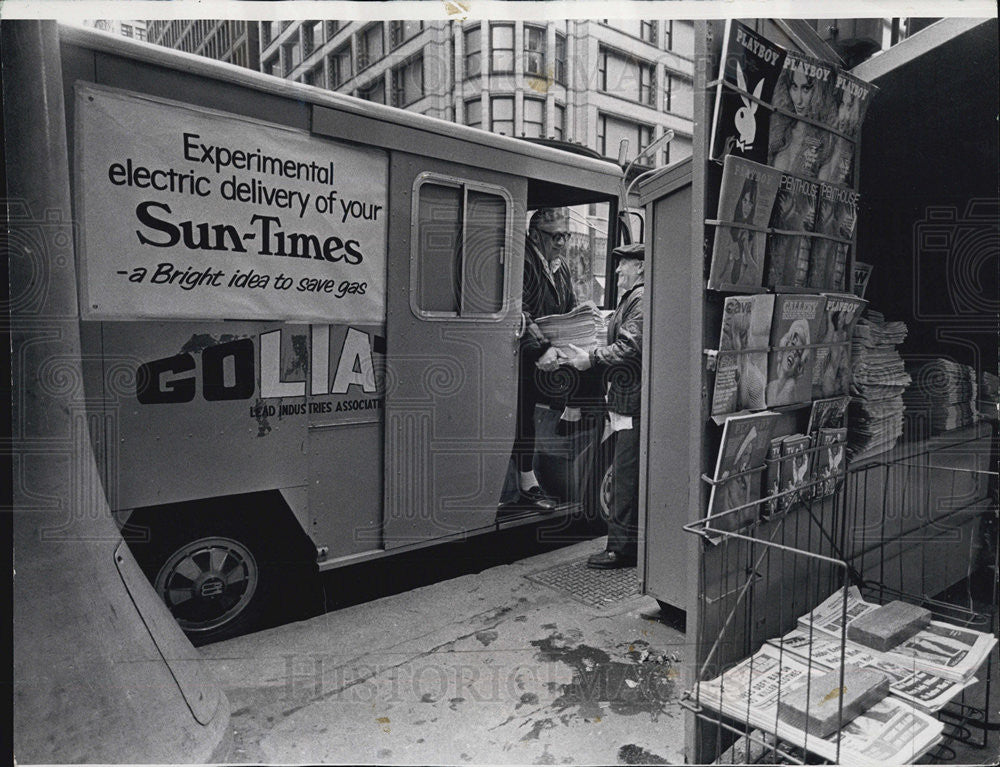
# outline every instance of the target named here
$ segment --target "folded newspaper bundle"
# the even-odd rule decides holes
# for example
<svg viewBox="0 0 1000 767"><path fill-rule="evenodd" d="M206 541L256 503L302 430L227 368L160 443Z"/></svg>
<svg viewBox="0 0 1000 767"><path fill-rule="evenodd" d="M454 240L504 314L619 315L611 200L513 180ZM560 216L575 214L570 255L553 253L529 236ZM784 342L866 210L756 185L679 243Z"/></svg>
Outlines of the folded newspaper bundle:
<svg viewBox="0 0 1000 767"><path fill-rule="evenodd" d="M775 734L778 738L827 760L844 765L864 765L911 764L929 751L940 739L944 725L927 713L892 695L883 699L833 734L823 738L808 733L782 719L778 714L779 700L828 672L817 665L812 666L777 646L765 644L759 651L716 678L697 685L694 694L697 703L750 726Z"/></svg>
<svg viewBox="0 0 1000 767"><path fill-rule="evenodd" d="M881 313L868 308L855 327L852 339L852 400L849 409L848 452L855 461L890 450L902 434L904 405L902 395L912 381L895 346L905 340L907 329L903 322L887 322Z"/></svg>
<svg viewBox="0 0 1000 767"><path fill-rule="evenodd" d="M937 359L910 366L909 371L914 382L904 395L906 410L914 417L922 417L929 422L931 433L938 433L970 425L978 420L978 385L975 371L972 367L944 359Z"/></svg>
<svg viewBox="0 0 1000 767"><path fill-rule="evenodd" d="M997 643L997 638L990 634L940 621L932 621L928 625L894 648L881 653L869 648L860 648L877 659L882 659L911 671L923 670L941 678L959 682L969 681ZM842 615L845 608L845 592L841 588L810 613L798 619L799 628L805 631L826 635L838 641L843 637ZM867 613L878 609L879 605L864 601L857 587L851 586L846 591L846 614L848 622Z"/></svg>
<svg viewBox="0 0 1000 767"><path fill-rule="evenodd" d="M580 304L568 313L556 315L546 315L535 319L535 323L553 346L566 349L571 343L589 352L603 342L605 331L605 315L591 302L587 301Z"/></svg>

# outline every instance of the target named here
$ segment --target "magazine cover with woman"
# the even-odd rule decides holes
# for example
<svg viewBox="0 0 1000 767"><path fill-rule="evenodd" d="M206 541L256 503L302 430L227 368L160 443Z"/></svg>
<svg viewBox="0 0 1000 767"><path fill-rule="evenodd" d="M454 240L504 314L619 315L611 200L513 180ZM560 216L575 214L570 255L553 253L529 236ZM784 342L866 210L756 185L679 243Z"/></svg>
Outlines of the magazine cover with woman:
<svg viewBox="0 0 1000 767"><path fill-rule="evenodd" d="M820 329L826 297L821 295L797 294L780 294L775 297L768 364L768 381L765 399L769 408L779 406L811 402L816 340Z"/></svg>
<svg viewBox="0 0 1000 767"><path fill-rule="evenodd" d="M827 298L816 343L823 344L815 349L815 359L812 382L812 398L817 399L850 394L850 349L853 330L862 310L868 304L865 300L849 294L826 294Z"/></svg>
<svg viewBox="0 0 1000 767"><path fill-rule="evenodd" d="M769 226L777 231L769 233L767 237L767 275L765 284L769 287L792 286L805 286L808 274L809 256L812 243L811 233L814 227L819 187L817 183L786 173L782 175Z"/></svg>
<svg viewBox="0 0 1000 767"><path fill-rule="evenodd" d="M774 302L774 294L757 294L748 296L728 296L724 302L722 328L717 359L712 406L712 416L746 410L762 410L766 407L765 393L767 378L767 353Z"/></svg>
<svg viewBox="0 0 1000 767"><path fill-rule="evenodd" d="M877 89L873 85L840 70L834 81L833 103L823 121L840 134L831 134L830 145L822 161L818 171L818 180L853 186L854 174L854 164L860 128L873 93Z"/></svg>
<svg viewBox="0 0 1000 767"><path fill-rule="evenodd" d="M767 166L734 156L727 156L724 163L717 218L721 223L716 226L708 288L723 291L735 288L762 286L767 228L777 194L782 174ZM723 222L732 222L738 226L728 226Z"/></svg>
<svg viewBox="0 0 1000 767"><path fill-rule="evenodd" d="M764 463L777 414L768 412L732 416L725 421L709 502L709 518L713 518L726 511L738 508L761 498L761 486ZM756 520L760 510L755 505L721 517L708 526L717 530L737 530Z"/></svg>
<svg viewBox="0 0 1000 767"><path fill-rule="evenodd" d="M844 187L820 183L814 231L830 237L812 237L807 278L807 286L827 290L844 290L844 276L851 244L843 240L852 241L856 225L858 193Z"/></svg>
<svg viewBox="0 0 1000 767"><path fill-rule="evenodd" d="M833 134L815 123L823 123L832 109L837 72L834 65L805 55L789 51L786 56L783 69L777 81L772 102L775 110L771 116L768 153L768 164L779 170L790 172L806 178L815 179L832 143Z"/></svg>

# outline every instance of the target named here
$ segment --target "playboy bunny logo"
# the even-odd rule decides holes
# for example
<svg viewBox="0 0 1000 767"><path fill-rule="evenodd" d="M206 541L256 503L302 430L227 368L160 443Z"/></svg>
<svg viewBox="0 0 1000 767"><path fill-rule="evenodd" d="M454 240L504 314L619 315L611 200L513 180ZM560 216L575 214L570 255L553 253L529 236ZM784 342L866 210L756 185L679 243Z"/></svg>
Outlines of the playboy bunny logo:
<svg viewBox="0 0 1000 767"><path fill-rule="evenodd" d="M737 112L735 116L735 126L740 135L735 145L742 151L752 149L757 127L755 115L759 104L741 93L741 98L744 105ZM738 61L736 67L737 83L739 88L744 92L749 92L745 76ZM760 99L765 80L761 78L753 92L753 97Z"/></svg>

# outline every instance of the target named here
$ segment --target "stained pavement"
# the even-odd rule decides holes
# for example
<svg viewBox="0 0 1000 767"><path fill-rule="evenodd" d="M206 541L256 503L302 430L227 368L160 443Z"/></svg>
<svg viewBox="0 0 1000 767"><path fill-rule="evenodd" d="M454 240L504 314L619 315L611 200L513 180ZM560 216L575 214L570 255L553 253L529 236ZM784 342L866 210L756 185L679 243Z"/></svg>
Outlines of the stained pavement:
<svg viewBox="0 0 1000 767"><path fill-rule="evenodd" d="M225 689L233 709L230 762L394 764L676 764L684 763L680 668L688 652L683 632L643 615L656 612L656 601L638 594L633 571L588 572L582 564L604 541L583 543L243 637L200 648L207 664Z"/></svg>

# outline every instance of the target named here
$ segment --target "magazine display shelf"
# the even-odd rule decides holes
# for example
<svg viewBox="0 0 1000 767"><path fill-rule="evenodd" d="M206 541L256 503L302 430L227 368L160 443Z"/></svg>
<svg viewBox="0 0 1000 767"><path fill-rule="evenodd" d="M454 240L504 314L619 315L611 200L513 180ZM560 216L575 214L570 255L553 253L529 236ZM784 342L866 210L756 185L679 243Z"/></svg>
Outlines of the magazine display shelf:
<svg viewBox="0 0 1000 767"><path fill-rule="evenodd" d="M984 516L996 521L996 435L986 422L935 437L908 421L903 440L891 451L849 463L846 479L834 495L799 504L782 515L733 530L707 530L704 518L718 446L719 425L710 418L711 384L706 353L718 345L718 319L723 295L706 289L706 268L714 232L719 174L708 157L717 65L724 25L722 21L696 22L696 61L709 63L695 68L693 155L638 184L653 253L646 266L648 339L643 361L643 436L640 490L640 584L664 606L685 610L693 657L684 669L684 689L749 656L767 640L782 636L799 617L845 583L858 586L872 603L898 598L926 605L943 619L983 631L997 631L995 610L935 595L966 576ZM862 212L846 277L850 289L855 259L873 263L886 288L871 305L912 324L914 315L903 311L913 280L900 274L900 264L909 252L902 231L908 198L894 201L887 177L906 165L881 166L887 119L883 113L861 158L866 180L861 186ZM913 66L939 67L956 47L991 50L996 22L947 19L878 58L874 71L855 72L865 79L881 78L878 104L892 101ZM689 699L686 732L688 762L752 761L759 757L794 762L814 759L741 720L724 718ZM967 698L964 691L940 714L948 740L984 745L993 724L980 696ZM775 42L820 57L831 56L811 31L780 20L760 20L754 28ZM945 163L964 146L952 141L942 151L941 172L969 177L968 161ZM889 242L873 210L888 204L896 239ZM800 422L809 403L771 408L784 418ZM927 142L949 134L943 128L922 135L909 117L906 128ZM946 742L929 753L936 761L950 758ZM940 184L909 188L909 192L940 194ZM764 287L726 290L727 294L770 292ZM931 338L914 333L929 351L937 348ZM988 665L979 678L989 694ZM735 741L744 748L727 752Z"/></svg>

